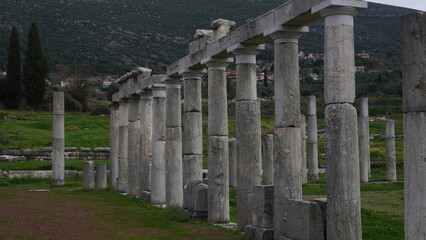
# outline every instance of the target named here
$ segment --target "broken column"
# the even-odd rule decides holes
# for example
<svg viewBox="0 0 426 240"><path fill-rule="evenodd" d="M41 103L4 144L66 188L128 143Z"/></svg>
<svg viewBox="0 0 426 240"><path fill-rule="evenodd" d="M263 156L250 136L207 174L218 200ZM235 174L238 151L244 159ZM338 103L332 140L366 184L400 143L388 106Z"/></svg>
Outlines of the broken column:
<svg viewBox="0 0 426 240"><path fill-rule="evenodd" d="M275 118L274 141L275 158L274 167L274 210L274 240L284 235L284 228L285 220L288 216L291 210L288 203L290 199L302 199L302 175L301 171L302 157L302 142L301 125L300 102L299 71L298 44L298 39L304 32L308 32L308 27L288 27L280 26L269 30L265 35L270 35L274 40L275 84L274 82L275 104Z"/></svg>
<svg viewBox="0 0 426 240"><path fill-rule="evenodd" d="M236 139L234 138L229 138L228 142L229 146L229 187L236 187L237 185L237 162L236 143Z"/></svg>
<svg viewBox="0 0 426 240"><path fill-rule="evenodd" d="M273 144L273 134L267 134L263 136L262 159L263 172L262 177L262 181L264 185L273 185L274 169L273 171L274 167L273 151L274 153Z"/></svg>
<svg viewBox="0 0 426 240"><path fill-rule="evenodd" d="M308 173L307 166L307 144L306 125L306 120L305 115L301 114L301 135L302 143L301 147L302 155L301 172L302 176L302 184L304 184L308 183L307 174Z"/></svg>
<svg viewBox="0 0 426 240"><path fill-rule="evenodd" d="M387 120L386 123L386 132L385 136L386 140L386 175L387 181L391 182L395 182L397 180L396 167L396 161L395 142L395 138L394 121L392 120Z"/></svg>
<svg viewBox="0 0 426 240"><path fill-rule="evenodd" d="M64 93L55 91L53 94L53 128L52 151L52 186L59 186L64 185L65 170L64 151Z"/></svg>
<svg viewBox="0 0 426 240"><path fill-rule="evenodd" d="M426 137L426 78L424 77L426 74L426 13L422 12L418 12L407 15L402 18L402 29L403 95L404 129L404 182L405 240L426 239Z"/></svg>
<svg viewBox="0 0 426 240"><path fill-rule="evenodd" d="M358 123L359 145L359 151L360 157L359 155L360 171L360 181L363 183L367 182L370 174L370 155L369 126L368 103L368 98L360 98L360 115L358 119Z"/></svg>
<svg viewBox="0 0 426 240"><path fill-rule="evenodd" d="M140 104L140 95L133 95L129 97L129 102L128 125L128 183L128 193L134 196L138 195L137 194L137 167L139 148L139 140L140 118L139 112Z"/></svg>
<svg viewBox="0 0 426 240"><path fill-rule="evenodd" d="M83 164L83 190L93 190L95 187L95 179L94 166L94 162L92 161L84 161Z"/></svg>
<svg viewBox="0 0 426 240"><path fill-rule="evenodd" d="M183 171L183 184L185 185L194 180L202 180L203 143L202 134L202 116L201 93L201 83L203 71L199 69L195 70L189 69L183 73L184 83L184 119L183 123L184 127L184 148Z"/></svg>
<svg viewBox="0 0 426 240"><path fill-rule="evenodd" d="M144 191L150 190L150 168L152 152L152 139L153 117L152 106L153 98L152 91L148 89L144 89L140 94L140 117L139 140L139 148L137 170L138 176L138 195L139 199L142 199Z"/></svg>
<svg viewBox="0 0 426 240"><path fill-rule="evenodd" d="M166 126L166 139L165 148L166 170L166 203L167 207L182 207L183 201L183 190L182 167L182 131L181 124L182 126L181 115L181 79L170 77L165 81L166 87L166 118L165 122Z"/></svg>
<svg viewBox="0 0 426 240"><path fill-rule="evenodd" d="M110 106L111 110L110 117L110 168L110 174L111 188L113 189L117 189L118 166L118 162L119 142L119 106L118 102L113 101Z"/></svg>
<svg viewBox="0 0 426 240"><path fill-rule="evenodd" d="M317 127L316 104L316 96L308 96L308 119L307 130L308 152L307 156L308 168L308 178L314 180L319 179L318 170L318 146Z"/></svg>
<svg viewBox="0 0 426 240"><path fill-rule="evenodd" d="M237 44L228 48L228 52L232 52L236 58L236 124L237 162L237 221L237 231L244 231L246 225L251 224L251 218L249 209L251 209L251 203L253 195L253 185L260 185L261 177L261 142L260 105L257 99L256 61L256 55L259 51L264 49L264 45Z"/></svg>
<svg viewBox="0 0 426 240"><path fill-rule="evenodd" d="M352 105L355 98L355 71L353 18L360 9L367 7L367 2L361 1L347 1L345 7L333 6L331 2L325 2L312 8L312 13L319 13L325 17L324 54L324 92L326 108L325 113L326 139L326 166L327 172L326 176L327 198L327 239L362 239L360 201L360 182L357 111Z"/></svg>
<svg viewBox="0 0 426 240"><path fill-rule="evenodd" d="M121 192L127 192L127 185L128 177L127 168L128 146L128 103L127 99L120 99L119 106L119 152L118 167L118 171L117 190Z"/></svg>
<svg viewBox="0 0 426 240"><path fill-rule="evenodd" d="M226 67L232 59L220 59L210 58L202 61L208 68L208 100L209 104L208 119L208 178L209 182L208 187L208 220L212 222L229 222L229 162L228 139L228 121L227 98L226 75Z"/></svg>
<svg viewBox="0 0 426 240"><path fill-rule="evenodd" d="M96 188L99 189L106 189L107 187L107 164L105 163L100 163L96 164Z"/></svg>
<svg viewBox="0 0 426 240"><path fill-rule="evenodd" d="M166 115L165 114L165 103L166 95L165 84L161 82L153 83L152 92L153 99L152 106L152 157L151 180L151 189L150 201L152 204L161 205L166 203L166 174L165 151L166 136L165 119ZM167 76L162 76L163 81Z"/></svg>

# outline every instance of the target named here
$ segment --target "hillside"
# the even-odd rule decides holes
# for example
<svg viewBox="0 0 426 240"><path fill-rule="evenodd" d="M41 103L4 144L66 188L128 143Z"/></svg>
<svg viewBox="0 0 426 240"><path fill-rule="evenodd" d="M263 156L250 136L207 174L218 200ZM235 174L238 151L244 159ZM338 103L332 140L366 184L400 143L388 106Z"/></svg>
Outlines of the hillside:
<svg viewBox="0 0 426 240"><path fill-rule="evenodd" d="M70 64L75 63L91 65L92 71L98 73L119 75L136 66L147 66L154 69L154 74L164 70L166 65L185 55L188 43L192 40L193 34L197 28L208 28L211 21L218 18L223 18L236 21L238 25L242 25L248 20L272 9L281 4L284 0L202 0L168 1L164 0L150 1L125 0L46 0L42 2L35 0L1 0L0 5L0 62L0 70L5 70L8 42L11 26L19 27L22 46L26 46L26 35L30 26L31 22L37 22L42 36L43 44L51 65L59 63ZM395 61L399 60L400 16L415 10L370 3L369 9L360 13L356 19L356 50L380 54L386 57L395 57ZM308 52L322 52L323 20L312 24L310 33L301 38L300 50Z"/></svg>

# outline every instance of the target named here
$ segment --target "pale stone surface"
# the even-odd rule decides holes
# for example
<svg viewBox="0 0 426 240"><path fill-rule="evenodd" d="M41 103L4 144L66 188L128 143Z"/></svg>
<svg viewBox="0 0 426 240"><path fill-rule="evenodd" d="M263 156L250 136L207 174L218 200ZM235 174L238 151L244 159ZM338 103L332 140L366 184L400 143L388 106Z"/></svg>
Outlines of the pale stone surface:
<svg viewBox="0 0 426 240"><path fill-rule="evenodd" d="M209 181L208 188L208 220L212 222L224 223L229 221L229 186L228 188L229 180L229 167L228 136L209 136L208 141L209 141L208 150L209 148L208 159L208 177Z"/></svg>
<svg viewBox="0 0 426 240"><path fill-rule="evenodd" d="M273 138L273 134L268 134L263 136L262 155L262 166L263 168L262 181L264 185L273 185L274 171L274 159Z"/></svg>
<svg viewBox="0 0 426 240"><path fill-rule="evenodd" d="M349 104L331 104L326 107L325 112L326 136L326 153L327 163L326 167L327 171L326 177L327 189L327 239L362 239L361 234L360 194L358 134L357 123L357 114L355 108Z"/></svg>
<svg viewBox="0 0 426 240"><path fill-rule="evenodd" d="M53 117L52 156L52 186L59 186L64 184L64 173L65 169L64 150L64 92L53 92Z"/></svg>
<svg viewBox="0 0 426 240"><path fill-rule="evenodd" d="M369 120L368 118L363 117L359 117L358 120L358 124L359 146L359 151L360 157L359 155L360 173L360 181L363 183L368 182L369 174L369 162L370 150L369 143L370 143L368 130Z"/></svg>
<svg viewBox="0 0 426 240"><path fill-rule="evenodd" d="M166 206L169 207L174 206L178 207L182 207L183 203L183 189L182 166L182 132L180 127L167 127L166 130L165 158L166 160Z"/></svg>
<svg viewBox="0 0 426 240"><path fill-rule="evenodd" d="M152 146L152 163L151 186L151 204L166 204L166 187L165 182L166 178L165 163L165 156L164 154L166 141L153 141Z"/></svg>
<svg viewBox="0 0 426 240"><path fill-rule="evenodd" d="M120 101L119 110L119 150L118 171L117 190L121 192L127 192L127 188L128 174L127 170L128 146L128 104L127 100Z"/></svg>
<svg viewBox="0 0 426 240"><path fill-rule="evenodd" d="M314 202L317 203L321 210L323 225L323 229L324 229L323 233L324 235L324 239L327 239L327 234L325 230L327 229L327 211L326 213L327 205L327 199L325 198L318 198L314 199Z"/></svg>
<svg viewBox="0 0 426 240"><path fill-rule="evenodd" d="M152 91L144 91L140 97L140 116L139 139L139 149L137 163L137 176L138 196L141 197L143 192L150 190L150 176L151 172L150 170L152 151L152 136L153 126L152 95Z"/></svg>
<svg viewBox="0 0 426 240"><path fill-rule="evenodd" d="M202 111L201 100L201 80L202 80L201 76L202 72L200 71L196 71L198 72L190 72L186 74L184 72L184 112L200 112Z"/></svg>
<svg viewBox="0 0 426 240"><path fill-rule="evenodd" d="M390 182L394 182L397 180L396 169L396 159L395 142L395 138L394 121L392 120L387 120L386 123L386 176L388 181Z"/></svg>
<svg viewBox="0 0 426 240"><path fill-rule="evenodd" d="M183 191L183 197L184 195L183 202L183 209L191 210L191 212L194 208L194 189L198 184L202 183L202 180L194 180L185 185Z"/></svg>
<svg viewBox="0 0 426 240"><path fill-rule="evenodd" d="M183 160L183 184L185 185L195 180L201 180L202 178L202 158L203 156L201 154L197 155L193 155L185 154Z"/></svg>
<svg viewBox="0 0 426 240"><path fill-rule="evenodd" d="M208 210L208 187L206 184L202 183L196 186L194 190L194 211L200 213L204 213L205 216Z"/></svg>
<svg viewBox="0 0 426 240"><path fill-rule="evenodd" d="M229 144L229 186L232 187L236 187L237 185L237 160L236 153L237 155L236 144L236 139L234 138L229 138L228 142Z"/></svg>
<svg viewBox="0 0 426 240"><path fill-rule="evenodd" d="M274 235L276 239L284 233L284 219L289 210L288 199L302 199L302 179L300 171L301 169L301 128L275 128L274 139L275 158L274 165L275 169L274 178L274 209L277 209L274 213Z"/></svg>
<svg viewBox="0 0 426 240"><path fill-rule="evenodd" d="M252 221L253 225L259 226L265 228L274 228L274 185L258 185L254 186L253 195L253 202L251 212L252 210Z"/></svg>
<svg viewBox="0 0 426 240"><path fill-rule="evenodd" d="M256 240L270 240L274 239L274 229L272 228L266 228L254 225L246 225L245 228L245 235L250 237Z"/></svg>
<svg viewBox="0 0 426 240"><path fill-rule="evenodd" d="M214 20L211 24L211 28L213 29L212 39L217 40L215 39L219 39L225 36L229 33L232 28L236 26L236 23L233 21L222 19L216 19L218 20Z"/></svg>
<svg viewBox="0 0 426 240"><path fill-rule="evenodd" d="M301 135L302 143L301 147L302 155L301 169L302 179L302 184L306 184L308 182L307 173L308 175L307 162L307 144L306 125L306 120L305 115L302 114L301 117Z"/></svg>
<svg viewBox="0 0 426 240"><path fill-rule="evenodd" d="M256 64L254 63L239 63L241 64L237 64L236 69L237 73L236 98L235 96L236 101L246 100L251 101L249 100L256 101L257 99L257 91L256 68ZM236 55L238 56L236 57L240 56L242 55Z"/></svg>
<svg viewBox="0 0 426 240"><path fill-rule="evenodd" d="M180 81L174 79L170 81L172 82L167 82L166 85L166 123L166 127L180 127L182 126L181 115L181 98Z"/></svg>
<svg viewBox="0 0 426 240"><path fill-rule="evenodd" d="M134 95L129 98L128 121L129 121L128 126L128 166L127 170L128 172L128 181L127 186L128 184L127 192L132 195L136 196L138 192L138 177L137 172L139 153L140 126L140 98L138 95L134 96Z"/></svg>
<svg viewBox="0 0 426 240"><path fill-rule="evenodd" d="M324 239L323 230L323 223L322 219L321 210L317 203L313 202L309 202L301 200L291 200L287 203L289 204L287 215L285 216L284 227L284 237L294 240L320 240Z"/></svg>
<svg viewBox="0 0 426 240"><path fill-rule="evenodd" d="M118 104L116 103L112 103L111 107L110 122L110 176L111 188L113 189L117 189L118 167L119 135L119 115Z"/></svg>
<svg viewBox="0 0 426 240"><path fill-rule="evenodd" d="M202 127L202 112L184 112L184 138L185 142L184 147L184 151L185 155L203 155L203 150Z"/></svg>
<svg viewBox="0 0 426 240"><path fill-rule="evenodd" d="M307 150L308 178L311 179L319 179L318 172L318 147L317 143L318 139L317 134L317 127L316 104L316 96L308 96L308 109L307 132L307 141L308 143Z"/></svg>
<svg viewBox="0 0 426 240"><path fill-rule="evenodd" d="M105 163L100 163L96 164L96 188L99 189L106 189L107 187L107 164Z"/></svg>
<svg viewBox="0 0 426 240"><path fill-rule="evenodd" d="M83 189L86 190L93 190L95 187L95 179L94 166L94 162L92 161L84 161L83 164Z"/></svg>

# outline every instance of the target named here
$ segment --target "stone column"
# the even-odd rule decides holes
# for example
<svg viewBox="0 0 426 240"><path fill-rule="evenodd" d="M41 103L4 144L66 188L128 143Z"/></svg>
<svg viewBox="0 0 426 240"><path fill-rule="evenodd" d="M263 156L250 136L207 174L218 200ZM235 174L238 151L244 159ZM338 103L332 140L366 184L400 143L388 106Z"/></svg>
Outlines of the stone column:
<svg viewBox="0 0 426 240"><path fill-rule="evenodd" d="M387 181L391 182L395 182L397 180L396 169L396 161L395 142L395 138L394 121L392 120L387 120L386 123L386 173Z"/></svg>
<svg viewBox="0 0 426 240"><path fill-rule="evenodd" d="M369 137L369 126L368 103L368 98L360 98L360 115L358 119L358 123L359 145L359 151L360 157L359 155L360 173L360 181L363 183L367 182L370 174L370 149L369 142L370 144Z"/></svg>
<svg viewBox="0 0 426 240"><path fill-rule="evenodd" d="M424 77L426 74L426 13L422 12L408 14L402 18L402 35L403 89L404 134L404 182L405 236L405 240L426 239L426 132L426 78Z"/></svg>
<svg viewBox="0 0 426 240"><path fill-rule="evenodd" d="M302 143L301 147L302 151L302 159L301 168L302 180L302 184L304 184L308 183L307 173L307 144L306 125L306 120L305 115L301 114L301 135Z"/></svg>
<svg viewBox="0 0 426 240"><path fill-rule="evenodd" d="M112 102L110 106L111 110L110 119L110 174L111 188L113 189L117 189L118 168L119 136L119 104L116 102Z"/></svg>
<svg viewBox="0 0 426 240"><path fill-rule="evenodd" d="M274 175L274 239L279 239L280 236L287 236L284 232L285 226L285 220L292 211L288 208L290 199L294 199L298 200L302 198L302 142L300 104L299 69L298 48L298 39L302 33L308 31L308 27L278 27L270 30L267 34L271 36L274 40L275 84L274 82L275 104L275 118L274 141L275 156Z"/></svg>
<svg viewBox="0 0 426 240"><path fill-rule="evenodd" d="M170 77L165 81L166 85L166 118L165 122L166 126L166 139L165 148L166 170L166 204L168 208L174 206L178 207L182 207L183 203L182 153L182 131L181 124L182 126L181 115L181 78L174 78Z"/></svg>
<svg viewBox="0 0 426 240"><path fill-rule="evenodd" d="M274 171L274 159L273 152L274 154L273 143L273 134L268 134L263 136L262 161L263 170L262 179L263 185L273 185Z"/></svg>
<svg viewBox="0 0 426 240"><path fill-rule="evenodd" d="M119 103L119 152L118 167L118 171L117 190L121 192L127 192L128 187L127 186L128 176L127 167L128 161L127 163L128 153L128 113L129 105L127 99L122 99Z"/></svg>
<svg viewBox="0 0 426 240"><path fill-rule="evenodd" d="M152 149L152 129L153 121L152 108L152 104L153 98L151 90L143 90L140 96L140 118L139 141L139 149L137 165L138 193L139 200L140 198L141 200L143 191L147 191L150 190L150 169Z"/></svg>
<svg viewBox="0 0 426 240"><path fill-rule="evenodd" d="M318 170L318 147L317 143L318 139L317 134L317 126L316 103L316 96L308 96L308 124L307 131L308 151L308 155L307 153L308 161L307 159L308 165L308 178L314 180L319 179Z"/></svg>
<svg viewBox="0 0 426 240"><path fill-rule="evenodd" d="M208 187L208 220L214 222L229 222L229 160L228 137L228 123L227 100L226 75L226 67L232 59L209 59L201 61L208 66L208 100L209 104L208 119L208 178L209 182Z"/></svg>
<svg viewBox="0 0 426 240"><path fill-rule="evenodd" d="M100 163L96 164L96 188L99 189L106 189L107 187L107 164L105 163Z"/></svg>
<svg viewBox="0 0 426 240"><path fill-rule="evenodd" d="M183 73L184 83L184 119L183 123L184 129L184 148L183 171L183 184L185 185L195 180L202 180L203 143L202 132L202 115L201 94L202 70L188 70Z"/></svg>
<svg viewBox="0 0 426 240"><path fill-rule="evenodd" d="M236 91L236 131L237 153L237 206L237 231L244 231L245 226L252 224L251 215L251 203L253 195L253 185L260 185L261 177L261 142L260 105L257 99L256 61L256 55L260 50L264 49L264 45L237 44L228 48L228 52L232 52L236 57L236 74L237 78Z"/></svg>
<svg viewBox="0 0 426 240"><path fill-rule="evenodd" d="M138 155L139 151L140 125L140 116L139 112L140 108L140 95L132 95L129 99L128 127L128 169L127 167L128 175L128 193L134 196L136 196L138 192L137 185L138 180L137 171L137 164L139 156Z"/></svg>
<svg viewBox="0 0 426 240"><path fill-rule="evenodd" d="M92 161L84 161L83 164L83 190L93 190L95 187L95 181L94 166L94 162Z"/></svg>
<svg viewBox="0 0 426 240"><path fill-rule="evenodd" d="M357 114L356 110L352 105L355 98L355 67L353 17L359 9L366 8L367 3L363 1L351 1L354 7L328 6L332 3L319 4L312 9L313 13L318 12L325 17L324 56L325 81L324 86L326 108L325 113L326 137L326 166L327 172L326 176L327 196L327 239L362 239L360 201L360 182Z"/></svg>
<svg viewBox="0 0 426 240"><path fill-rule="evenodd" d="M150 199L152 204L162 205L166 203L166 175L165 150L166 139L165 116L166 118L165 111L166 107L165 106L166 92L164 84L154 84L152 88L153 101L152 104L152 152L151 189L151 195Z"/></svg>
<svg viewBox="0 0 426 240"><path fill-rule="evenodd" d="M65 170L64 155L64 92L53 92L53 128L52 151L52 186L59 186L64 185Z"/></svg>
<svg viewBox="0 0 426 240"><path fill-rule="evenodd" d="M236 139L234 138L230 138L228 139L229 147L229 187L237 187L237 162L236 143Z"/></svg>

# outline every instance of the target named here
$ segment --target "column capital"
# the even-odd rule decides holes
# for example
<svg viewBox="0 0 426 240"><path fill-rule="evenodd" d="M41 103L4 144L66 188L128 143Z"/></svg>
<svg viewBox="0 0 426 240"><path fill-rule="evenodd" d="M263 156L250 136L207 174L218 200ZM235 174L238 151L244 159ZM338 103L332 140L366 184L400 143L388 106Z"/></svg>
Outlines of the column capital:
<svg viewBox="0 0 426 240"><path fill-rule="evenodd" d="M255 64L256 62L256 56L258 52L265 49L265 45L263 44L245 44L239 43L233 45L227 49L228 52L232 52L236 57L236 64L247 63L251 64Z"/></svg>
<svg viewBox="0 0 426 240"><path fill-rule="evenodd" d="M153 93L152 89L145 89L143 90L139 93L141 101L142 100L149 100L153 98Z"/></svg>
<svg viewBox="0 0 426 240"><path fill-rule="evenodd" d="M329 0L324 2L313 7L311 11L312 14L318 13L325 18L325 27L340 25L346 25L353 26L353 17L360 11L367 8L368 5L366 1L352 0Z"/></svg>
<svg viewBox="0 0 426 240"><path fill-rule="evenodd" d="M304 33L310 32L309 31L309 27L307 26L285 26L279 25L281 26L276 26L270 29L269 29L262 34L265 36L269 36L273 39L275 44L279 43L288 42L292 42L297 43L300 36Z"/></svg>
<svg viewBox="0 0 426 240"><path fill-rule="evenodd" d="M152 89L152 97L155 98L164 98L166 97L166 93L165 88L166 90L166 86L165 84L161 84L157 83L158 84L153 84Z"/></svg>
<svg viewBox="0 0 426 240"><path fill-rule="evenodd" d="M201 64L205 64L208 68L208 70L226 70L226 67L228 64L233 62L233 58L221 58L209 57L202 60L201 59Z"/></svg>
<svg viewBox="0 0 426 240"><path fill-rule="evenodd" d="M188 79L201 78L204 73L206 73L206 71L203 67L203 69L184 69L183 71L179 71L179 73L183 76L184 80Z"/></svg>
<svg viewBox="0 0 426 240"><path fill-rule="evenodd" d="M168 87L168 85L174 85L179 84L179 85L181 84L183 80L182 81L182 77L174 77L170 76L164 80L164 82L166 86L167 89Z"/></svg>

